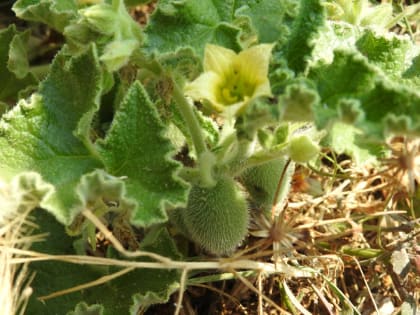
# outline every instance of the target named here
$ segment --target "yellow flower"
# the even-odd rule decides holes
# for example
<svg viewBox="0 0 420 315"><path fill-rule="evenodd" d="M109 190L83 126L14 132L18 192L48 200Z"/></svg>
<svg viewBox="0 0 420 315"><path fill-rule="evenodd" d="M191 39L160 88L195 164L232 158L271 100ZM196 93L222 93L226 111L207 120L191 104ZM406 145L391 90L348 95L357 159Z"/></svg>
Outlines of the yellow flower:
<svg viewBox="0 0 420 315"><path fill-rule="evenodd" d="M261 44L242 51L238 54L231 50L215 45L207 44L205 48L204 63L204 72L196 79L185 86L185 94L198 101L203 101L213 109L219 112L223 112L231 107L233 115L246 106L249 101L258 96L271 96L270 84L268 78L268 69L270 56L273 45L269 44Z"/></svg>

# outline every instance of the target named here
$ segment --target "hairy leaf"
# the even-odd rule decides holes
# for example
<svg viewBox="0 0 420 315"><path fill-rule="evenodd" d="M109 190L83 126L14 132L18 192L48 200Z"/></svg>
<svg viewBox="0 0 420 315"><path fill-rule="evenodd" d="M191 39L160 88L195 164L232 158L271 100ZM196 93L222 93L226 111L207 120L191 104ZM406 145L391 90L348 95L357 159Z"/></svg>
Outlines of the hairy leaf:
<svg viewBox="0 0 420 315"><path fill-rule="evenodd" d="M168 157L173 152L173 148L168 139L164 138L165 127L161 122L143 87L139 82L135 82L129 90L116 115L110 130L105 140L98 143L107 171L114 176L127 176L126 182L127 194L136 204L132 219L133 224L144 226L167 220L165 209L168 204L184 206L187 196L187 185L174 175L180 165Z"/></svg>
<svg viewBox="0 0 420 315"><path fill-rule="evenodd" d="M296 72L303 72L306 68L309 59L315 46L314 41L325 21L324 8L321 0L301 0L299 13L292 26L292 31L286 47L286 57L290 68Z"/></svg>
<svg viewBox="0 0 420 315"><path fill-rule="evenodd" d="M382 138L385 132L405 132L415 134L419 132L420 128L418 107L420 109L420 96L417 91L392 82L381 74L378 69L368 63L368 60L357 52L345 50L339 50L334 53L334 61L330 64L320 65L312 68L309 77L316 82L321 101L315 108L315 119L319 128L325 128L330 121L340 117L344 120L352 120L356 110L360 119L356 127L370 135ZM361 104L351 110L342 103L346 99L357 100ZM397 128L395 122L397 120L406 122L403 127ZM347 112L351 117L343 117Z"/></svg>
<svg viewBox="0 0 420 315"><path fill-rule="evenodd" d="M390 34L386 36L376 34L372 31L366 31L363 35L356 43L358 50L367 57L370 62L380 68L393 79L400 80L402 75L407 69L407 55L413 51L413 46L409 38ZM405 81L409 84L409 79Z"/></svg>
<svg viewBox="0 0 420 315"><path fill-rule="evenodd" d="M37 273L31 285L33 293L25 315L37 315L42 314L46 315L65 314L93 314L114 315L126 315L132 309L132 314L136 314L139 308L147 306L153 303L162 303L167 301L171 293L178 288L179 272L175 270L138 269L101 285L60 296L41 302L37 298L62 290L67 289L93 281L105 275L120 271L122 267L100 267L49 260L32 263L29 269ZM55 255L74 255L73 243L74 239L69 237L64 231L64 227L60 224L50 215L44 211L39 210L35 214L36 222L40 227L39 233L48 233L49 235L45 242L41 242L34 244L32 249L39 252ZM180 256L176 248L173 240L164 228L157 228L147 235L140 245L141 249L153 252L179 260Z"/></svg>
<svg viewBox="0 0 420 315"><path fill-rule="evenodd" d="M252 26L256 31L259 43L271 43L281 39L281 43L290 34L290 31L288 27L292 22L294 17L297 15L299 6L299 1L295 0L277 1L265 0L261 1L251 0L249 1L242 1L242 6L236 11L235 16L242 16L248 18Z"/></svg>
<svg viewBox="0 0 420 315"><path fill-rule="evenodd" d="M145 31L148 37L146 47L148 52L157 52L161 54L173 52L183 47L192 47L201 57L206 43L211 43L235 50L239 50L240 46L237 38L240 31L240 29L230 23L232 21L235 8L235 1L220 1L204 0L200 1L190 0L180 1L168 0L160 2Z"/></svg>
<svg viewBox="0 0 420 315"><path fill-rule="evenodd" d="M66 25L68 25L71 19L75 17L77 8L76 1L70 0L17 0L13 7L13 10L17 16L25 20L43 23L62 33Z"/></svg>
<svg viewBox="0 0 420 315"><path fill-rule="evenodd" d="M2 177L9 178L21 172L31 170L40 173L43 179L54 186L55 192L42 202L41 206L53 213L59 221L65 224L70 223L74 215L73 206L78 200L75 189L81 175L101 166L99 160L95 157L88 139L88 126L93 114L97 110L101 79L95 51L93 48L83 55L68 60L62 55L58 55L53 63L50 75L41 85L39 93L32 95L30 101L21 100L15 108L3 116L0 122L0 168Z"/></svg>
<svg viewBox="0 0 420 315"><path fill-rule="evenodd" d="M51 185L44 182L39 174L32 172L25 172L16 176L9 182L0 181L0 203L1 207L0 216L0 226L4 226L20 214L35 208L50 194L54 191L54 187Z"/></svg>
<svg viewBox="0 0 420 315"><path fill-rule="evenodd" d="M308 88L303 85L294 84L287 86L285 93L280 99L280 103L282 106L282 118L287 121L312 121L314 116L313 112L313 108L315 104L319 101L317 93L313 90Z"/></svg>
<svg viewBox="0 0 420 315"><path fill-rule="evenodd" d="M24 45L27 42L28 32L21 33L16 31L16 27L14 25L10 25L7 29L0 30L0 80L1 84L0 89L0 101L7 101L14 102L17 98L18 92L29 86L38 84L32 73L29 73L28 68L28 62Z"/></svg>
<svg viewBox="0 0 420 315"><path fill-rule="evenodd" d="M332 126L325 141L327 145L333 148L337 154L345 153L353 157L356 164L371 162L376 162L376 157L380 151L380 146L364 141L363 134L361 130L353 126L353 125L337 121Z"/></svg>
<svg viewBox="0 0 420 315"><path fill-rule="evenodd" d="M76 306L75 310L68 313L66 314L69 315L103 315L103 306L95 304L90 306L83 302L81 302Z"/></svg>

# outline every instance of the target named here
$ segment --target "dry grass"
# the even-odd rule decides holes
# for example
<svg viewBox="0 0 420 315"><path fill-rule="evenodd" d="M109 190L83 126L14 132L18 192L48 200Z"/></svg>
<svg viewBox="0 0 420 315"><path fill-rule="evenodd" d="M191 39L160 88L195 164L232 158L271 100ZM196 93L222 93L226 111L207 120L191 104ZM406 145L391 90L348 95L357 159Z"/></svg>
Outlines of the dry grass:
<svg viewBox="0 0 420 315"><path fill-rule="evenodd" d="M39 241L43 240L43 235L32 235L32 232L36 227L28 216L29 212L35 207L34 203L30 200L26 200L14 183L6 184L0 182L0 304L3 315L11 315L24 314L25 308L32 291L30 284L34 276L28 270L28 262L16 264L14 260L20 255L15 255L15 250L25 250L29 248L33 242Z"/></svg>
<svg viewBox="0 0 420 315"><path fill-rule="evenodd" d="M29 251L30 244L41 238L30 236L34 227L30 222L27 211L17 211L18 215L8 218L0 226L0 304L4 315L22 314L31 291L29 286L33 275L27 272L27 264L32 261L57 260L80 264L112 265L124 267L121 271L79 286L45 296L44 300L75 291L102 284L136 268L162 268L183 270L179 289L168 304L154 306L144 312L148 314L283 314L342 314L351 308L354 314L397 314L405 301L411 301L420 308L420 203L418 193L420 181L420 165L419 140L409 140L395 137L389 144L392 154L378 166L355 166L348 157L327 152L320 166L299 167L296 171L289 201L278 217L271 220L255 215L249 237L233 257L220 259L210 258L199 262L177 261L151 253L127 251L108 229L87 210L84 214L117 250L128 257L149 256L154 262L137 262L87 256L55 256ZM1 187L0 204L2 209L17 207L7 187ZM393 255L402 254L409 258L408 269L400 273L393 263ZM149 13L154 9L153 5L135 10L133 14L144 24ZM207 272L188 277L194 270L207 270ZM418 26L413 26L413 37L418 38ZM398 31L404 31L404 22Z"/></svg>
<svg viewBox="0 0 420 315"><path fill-rule="evenodd" d="M34 240L27 238L28 221L25 213L17 217L2 229L1 253L2 265L2 298L10 311L3 314L16 314L24 305L30 289L25 289L30 282L24 265L31 261L56 260L80 264L111 265L124 267L121 271L82 285L40 298L45 300L107 282L136 268L169 269L183 270L179 289L169 304L150 307L146 314L269 314L341 314L350 309L355 314L397 314L404 301L420 304L420 250L418 246L420 238L420 225L411 195L412 186L417 189L420 156L418 148L418 140L414 141L398 138L391 143L393 154L379 167L355 167L348 157L325 153L325 157L318 168L299 167L296 171L289 201L278 217L271 220L255 215L249 237L244 244L232 257L198 261L176 261L151 253L139 251L127 251L109 230L89 211L84 212L85 217L92 221L103 236L119 251L127 257L145 256L152 258L153 262L128 261L88 256L54 256L30 251L26 247ZM393 264L392 255L405 252L410 259L408 272L399 273ZM189 279L189 273L198 270L208 270ZM407 158L411 154L413 163L403 163L401 158ZM208 309L208 301L212 300L212 308Z"/></svg>

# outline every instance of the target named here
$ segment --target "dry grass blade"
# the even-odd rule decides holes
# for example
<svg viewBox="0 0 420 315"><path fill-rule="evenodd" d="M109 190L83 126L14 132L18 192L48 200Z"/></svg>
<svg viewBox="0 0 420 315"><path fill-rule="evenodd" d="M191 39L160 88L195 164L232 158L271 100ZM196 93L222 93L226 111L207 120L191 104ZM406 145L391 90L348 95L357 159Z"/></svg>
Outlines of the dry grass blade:
<svg viewBox="0 0 420 315"><path fill-rule="evenodd" d="M234 272L239 280L248 288L259 296L261 296L261 299L265 301L270 305L273 307L282 314L292 315L290 313L283 309L276 303L271 299L261 292L248 280L238 273L235 272L235 271L231 271Z"/></svg>
<svg viewBox="0 0 420 315"><path fill-rule="evenodd" d="M304 315L311 315L311 313L306 310L301 304L295 296L287 284L285 280L283 280L282 283L282 285L288 298L292 303L294 307L298 310Z"/></svg>
<svg viewBox="0 0 420 315"><path fill-rule="evenodd" d="M20 265L15 264L13 261L16 256L14 249L27 249L33 242L41 240L43 236L30 236L34 225L28 219L28 215L31 209L23 211L19 211L19 203L8 203L3 199L0 198L0 205L3 211L6 211L5 206L11 215L2 219L0 233L0 304L2 308L2 314L9 315L23 314L25 310L28 300L33 291L29 286L35 276L28 271L27 263Z"/></svg>
<svg viewBox="0 0 420 315"><path fill-rule="evenodd" d="M130 267L122 270L109 275L103 276L96 280L80 285L60 291L55 292L51 294L44 296L38 297L39 300L43 301L60 296L85 289L104 284L105 283L110 281L130 272L136 268Z"/></svg>

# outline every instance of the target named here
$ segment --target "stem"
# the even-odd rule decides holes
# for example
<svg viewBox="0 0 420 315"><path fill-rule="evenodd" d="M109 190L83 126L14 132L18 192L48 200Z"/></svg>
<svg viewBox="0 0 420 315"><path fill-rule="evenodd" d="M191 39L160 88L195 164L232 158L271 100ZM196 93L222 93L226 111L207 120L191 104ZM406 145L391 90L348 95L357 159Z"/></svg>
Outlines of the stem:
<svg viewBox="0 0 420 315"><path fill-rule="evenodd" d="M247 159L244 161L235 165L232 165L231 173L235 175L237 175L249 168L257 166L278 159L282 157L287 156L287 151L288 150L284 149L282 150L270 151L262 150L255 153Z"/></svg>
<svg viewBox="0 0 420 315"><path fill-rule="evenodd" d="M251 141L242 139L238 144L238 151L235 158L227 164L227 171L234 176L235 176L243 171L246 167L243 166L247 163L247 160L252 153L252 149L254 145L254 141Z"/></svg>
<svg viewBox="0 0 420 315"><path fill-rule="evenodd" d="M279 180L276 189L274 197L275 195L275 197L272 203L271 215L273 220L276 216L276 209L281 188L284 186L284 179L288 168L291 162L291 160L292 159L288 158L286 163L283 169Z"/></svg>
<svg viewBox="0 0 420 315"><path fill-rule="evenodd" d="M177 107L186 123L190 133L194 147L195 147L196 152L198 159L202 153L207 151L207 150L203 135L200 125L197 119L191 105L184 96L176 82L173 81L174 86L173 89L173 96L177 105Z"/></svg>

